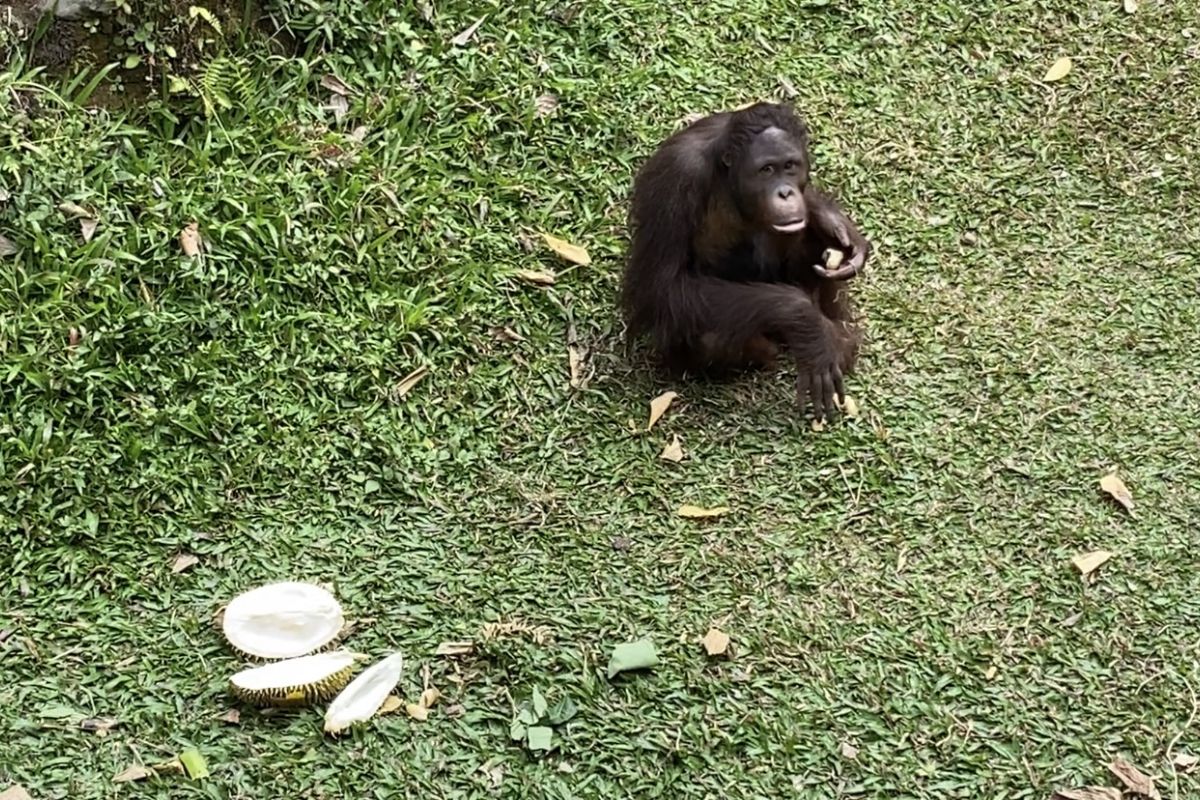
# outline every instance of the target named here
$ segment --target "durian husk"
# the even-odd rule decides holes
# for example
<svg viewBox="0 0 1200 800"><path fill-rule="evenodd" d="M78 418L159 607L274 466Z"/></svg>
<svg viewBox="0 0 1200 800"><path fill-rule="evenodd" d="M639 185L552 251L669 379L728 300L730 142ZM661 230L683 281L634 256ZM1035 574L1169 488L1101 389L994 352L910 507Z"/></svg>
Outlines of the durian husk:
<svg viewBox="0 0 1200 800"><path fill-rule="evenodd" d="M324 727L326 733L337 734L353 725L368 720L376 714L399 680L403 669L404 661L401 653L394 653L370 667L359 675L340 692L326 709Z"/></svg>
<svg viewBox="0 0 1200 800"><path fill-rule="evenodd" d="M271 660L284 659L328 651L339 644L347 628L342 608L329 590L324 587L302 582L287 581L256 587L235 597L219 614L218 623L229 646L242 657L251 660ZM288 646L287 638L290 628L297 633L294 645ZM297 600L309 606L294 607ZM277 638L270 640L272 633Z"/></svg>
<svg viewBox="0 0 1200 800"><path fill-rule="evenodd" d="M244 670L230 677L230 692L239 699L254 706L291 708L307 706L334 698L350 681L354 665L363 656L345 651L335 651L313 655L302 656Z"/></svg>

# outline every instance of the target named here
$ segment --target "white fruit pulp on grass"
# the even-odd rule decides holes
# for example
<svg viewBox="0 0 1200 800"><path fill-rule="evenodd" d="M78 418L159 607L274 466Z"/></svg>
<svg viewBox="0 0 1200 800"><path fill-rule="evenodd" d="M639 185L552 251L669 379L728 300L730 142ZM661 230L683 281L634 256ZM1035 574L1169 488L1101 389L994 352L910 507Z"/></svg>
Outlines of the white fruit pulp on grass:
<svg viewBox="0 0 1200 800"><path fill-rule="evenodd" d="M370 719L378 710L401 676L404 660L400 653L394 653L366 670L352 681L333 701L326 711L324 729L332 734L341 731L355 723Z"/></svg>
<svg viewBox="0 0 1200 800"><path fill-rule="evenodd" d="M360 656L347 650L293 658L242 671L232 677L231 682L237 687L248 692L259 692L316 685L352 666Z"/></svg>
<svg viewBox="0 0 1200 800"><path fill-rule="evenodd" d="M329 591L313 584L298 582L282 582L262 586L237 596L226 608L223 621L223 633L233 647L252 656L267 659L289 658L308 654L321 649L335 639L345 623L341 606Z"/></svg>

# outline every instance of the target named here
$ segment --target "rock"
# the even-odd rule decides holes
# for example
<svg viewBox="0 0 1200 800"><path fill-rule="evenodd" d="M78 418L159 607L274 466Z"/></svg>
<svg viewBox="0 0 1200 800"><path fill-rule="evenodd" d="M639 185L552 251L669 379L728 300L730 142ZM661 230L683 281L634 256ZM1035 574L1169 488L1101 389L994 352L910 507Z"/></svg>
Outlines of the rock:
<svg viewBox="0 0 1200 800"><path fill-rule="evenodd" d="M34 7L38 13L53 11L58 18L69 19L77 19L90 14L106 14L112 11L114 5L112 0L36 0Z"/></svg>

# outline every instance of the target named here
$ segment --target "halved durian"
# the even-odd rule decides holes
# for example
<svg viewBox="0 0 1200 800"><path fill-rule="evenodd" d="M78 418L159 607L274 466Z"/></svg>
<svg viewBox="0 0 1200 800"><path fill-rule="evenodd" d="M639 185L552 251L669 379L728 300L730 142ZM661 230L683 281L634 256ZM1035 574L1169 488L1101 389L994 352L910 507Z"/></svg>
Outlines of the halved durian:
<svg viewBox="0 0 1200 800"><path fill-rule="evenodd" d="M313 584L289 581L265 585L246 592L234 598L225 609L222 624L224 636L235 649L248 656L266 659L284 659L312 653L325 648L338 636L345 622L341 606L329 591Z"/></svg>
<svg viewBox="0 0 1200 800"><path fill-rule="evenodd" d="M328 707L325 714L324 731L337 734L355 723L370 719L379 709L400 678L403 667L403 656L399 653L394 653L364 671L342 690Z"/></svg>
<svg viewBox="0 0 1200 800"><path fill-rule="evenodd" d="M231 692L238 698L254 705L287 707L302 706L332 698L349 683L353 665L362 655L340 650L327 653L297 657L241 671L230 678Z"/></svg>

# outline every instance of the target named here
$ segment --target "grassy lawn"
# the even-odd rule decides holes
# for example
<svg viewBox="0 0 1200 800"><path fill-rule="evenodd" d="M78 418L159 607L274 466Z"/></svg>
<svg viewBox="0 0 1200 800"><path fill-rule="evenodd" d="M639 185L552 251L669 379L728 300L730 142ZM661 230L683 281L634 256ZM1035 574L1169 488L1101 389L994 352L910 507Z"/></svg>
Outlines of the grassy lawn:
<svg viewBox="0 0 1200 800"><path fill-rule="evenodd" d="M35 798L652 797L1047 798L1058 787L1115 783L1106 765L1120 755L1158 776L1163 797L1200 797L1200 779L1171 769L1174 754L1200 752L1193 691L1199 691L1200 359L1200 8L1194 0L1146 0L1129 16L1119 0L899 3L883 0L566 3L438 2L432 22L404 9L304 57L252 45L232 54L231 106L210 119L162 111L81 111L57 81L14 66L0 76L0 229L20 250L0 260L0 782L23 784ZM794 93L813 130L817 181L834 189L877 247L871 273L855 285L871 341L849 386L863 414L816 433L797 415L788 371L718 384L666 384L639 349L627 357L614 304L633 169L686 115ZM425 671L446 698L426 722L390 715L339 741L322 736L319 710L218 720L231 705L225 681L242 663L225 648L212 615L238 591L278 578L331 583L358 625L348 645L377 657L398 648L409 658L401 693L415 700ZM579 705L550 755L534 755L509 740L509 721L534 689ZM206 754L212 777L112 784L126 766L163 761L191 746ZM607 681L603 669L613 645L647 635L662 660L654 672ZM536 242L542 230L588 246L595 263L570 269ZM435 658L439 641L478 638L483 624L515 623L468 658ZM695 642L715 622L734 637L734 658L708 662ZM1132 517L1099 493L1098 478L1117 468L1138 503ZM1071 557L1098 548L1116 553L1089 586L1072 566ZM642 433L649 399L669 388L682 397L650 434ZM340 123L326 108L330 72L356 90ZM57 207L67 199L99 214L90 243ZM730 505L729 516L700 523L675 517L678 504ZM569 387L570 338L587 351L586 388ZM176 237L197 220L208 253L185 259ZM514 279L516 269L559 270L551 289ZM83 716L119 719L107 737L78 730ZM1055 84L1040 79L1059 56L1073 56L1074 70ZM657 457L676 434L688 457L676 466ZM472 41L458 48L449 39L486 13ZM397 384L423 365L429 374L402 397ZM198 565L173 574L177 555L197 554ZM551 115L534 113L543 94L560 100Z"/></svg>

